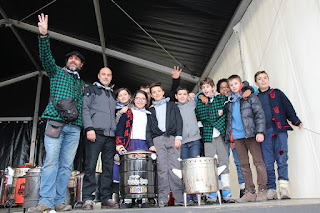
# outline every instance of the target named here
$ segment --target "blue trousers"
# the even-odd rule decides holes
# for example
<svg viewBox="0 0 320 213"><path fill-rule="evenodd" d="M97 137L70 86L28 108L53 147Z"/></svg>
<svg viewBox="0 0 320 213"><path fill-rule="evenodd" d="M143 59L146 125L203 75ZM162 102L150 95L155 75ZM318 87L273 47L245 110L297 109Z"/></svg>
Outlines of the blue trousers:
<svg viewBox="0 0 320 213"><path fill-rule="evenodd" d="M195 157L200 156L200 140L195 140L197 141L193 141L182 144L181 149L181 159L183 159Z"/></svg>
<svg viewBox="0 0 320 213"><path fill-rule="evenodd" d="M267 186L268 189L276 189L276 177L274 167L274 162L277 161L278 171L278 180L288 180L288 166L287 162L288 158L288 141L287 143L288 136L287 132L280 132L274 137L272 136L274 132L273 128L269 128L266 131L264 142L260 143L262 155L263 159L265 163L267 174L268 179Z"/></svg>
<svg viewBox="0 0 320 213"><path fill-rule="evenodd" d="M46 152L46 157L44 165L41 176L40 191L40 197L39 202L47 205L48 207L53 208L55 206L65 202L66 196L67 185L69 181L71 175L72 167L76 152L78 147L80 135L80 127L72 124L67 124L63 129L59 138L53 138L46 135L44 139L44 143Z"/></svg>
<svg viewBox="0 0 320 213"><path fill-rule="evenodd" d="M238 177L238 180L239 184L245 183L244 182L244 181L241 170L240 163L235 147L232 151L233 156L235 165L236 165ZM229 144L229 156L230 154L230 142Z"/></svg>

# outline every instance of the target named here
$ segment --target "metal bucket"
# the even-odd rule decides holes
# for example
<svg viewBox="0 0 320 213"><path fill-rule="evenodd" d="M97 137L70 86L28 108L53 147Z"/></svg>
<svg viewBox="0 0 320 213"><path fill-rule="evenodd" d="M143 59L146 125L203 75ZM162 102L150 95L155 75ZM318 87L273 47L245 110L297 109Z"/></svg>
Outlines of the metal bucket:
<svg viewBox="0 0 320 213"><path fill-rule="evenodd" d="M120 155L120 199L129 198L156 198L158 192L157 179L157 166L156 161L157 155L150 151L135 150L128 152L123 155Z"/></svg>
<svg viewBox="0 0 320 213"><path fill-rule="evenodd" d="M11 199L15 199L16 183L18 178L23 177L25 176L30 168L28 167L22 167L18 168L15 168L14 171L14 175L12 183L12 188Z"/></svg>
<svg viewBox="0 0 320 213"><path fill-rule="evenodd" d="M195 158L191 158L185 159L181 161L184 190L186 194L195 194L206 193L217 192L219 189L218 181L217 160L211 157L197 157Z"/></svg>
<svg viewBox="0 0 320 213"><path fill-rule="evenodd" d="M41 168L32 168L27 172L25 186L24 200L23 204L23 208L29 208L37 205L40 197L39 193L40 187L41 174L42 170Z"/></svg>

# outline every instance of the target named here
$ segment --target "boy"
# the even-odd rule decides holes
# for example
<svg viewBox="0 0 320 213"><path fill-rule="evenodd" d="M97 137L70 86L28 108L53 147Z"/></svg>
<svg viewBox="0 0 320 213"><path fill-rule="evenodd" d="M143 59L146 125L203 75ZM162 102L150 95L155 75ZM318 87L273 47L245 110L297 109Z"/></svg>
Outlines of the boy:
<svg viewBox="0 0 320 213"><path fill-rule="evenodd" d="M189 96L190 94L186 88L178 87L175 96L178 101L177 105L180 111L181 116L183 121L182 142L181 149L181 159L190 158L200 156L201 143L200 142L201 137L195 112L196 104L195 100L189 100ZM188 195L187 198L189 204L193 204L193 202L190 195ZM196 196L193 196L193 199L196 200Z"/></svg>
<svg viewBox="0 0 320 213"><path fill-rule="evenodd" d="M212 157L217 154L218 158L219 166L225 165L227 167L221 175L221 180L223 188L222 197L225 202L234 202L231 195L229 179L229 166L228 147L228 143L224 142L226 126L226 116L224 112L224 104L227 99L225 95L219 95L215 96L215 86L213 80L210 78L205 78L200 80L200 88L205 96L210 99L207 104L204 103L199 99L196 104L196 111L197 119L202 122L203 128L203 137L205 153L205 156ZM207 196L207 202L212 203L216 202L216 193L209 193Z"/></svg>
<svg viewBox="0 0 320 213"><path fill-rule="evenodd" d="M158 155L157 160L158 185L159 197L159 206L163 207L167 205L169 192L170 194L170 188L175 199L175 205L183 205L183 191L181 179L172 172L173 168L180 169L180 162L177 160L180 156L180 149L182 137L182 119L178 108L174 102L169 102L170 98L165 98L163 88L160 83L153 83L150 87L151 96L154 100L152 103L153 107L148 110L152 113L148 116L147 131L146 138L148 146L151 151L156 151Z"/></svg>
<svg viewBox="0 0 320 213"><path fill-rule="evenodd" d="M268 180L267 185L267 195L268 199L277 199L276 182L276 178L274 168L274 162L277 161L278 171L278 175L280 190L280 195L281 199L290 199L288 188L289 181L288 176L288 166L287 162L288 158L288 148L287 137L288 139L287 130L293 130L286 120L288 119L295 125L301 128L302 124L298 117L297 117L294 109L290 101L282 91L278 89L271 89L269 86L269 79L268 74L264 71L260 71L255 74L255 82L259 88L259 92L258 96L262 104L265 113L266 121L266 134L263 143L260 144L263 158L266 167Z"/></svg>
<svg viewBox="0 0 320 213"><path fill-rule="evenodd" d="M266 201L267 199L266 187L267 179L266 169L262 157L259 142L262 142L264 138L266 122L262 106L257 96L252 93L245 101L241 95L241 88L244 92L248 86L246 81L243 85L240 77L236 75L233 75L228 78L228 83L231 90L226 106L228 122L226 134L226 141L230 141L231 148L235 147L237 152L243 177L245 182L245 193L241 198L237 200L238 202L259 201ZM257 175L257 180L259 188L257 195L256 193L249 161L248 150L249 150L252 156L255 167L256 165Z"/></svg>

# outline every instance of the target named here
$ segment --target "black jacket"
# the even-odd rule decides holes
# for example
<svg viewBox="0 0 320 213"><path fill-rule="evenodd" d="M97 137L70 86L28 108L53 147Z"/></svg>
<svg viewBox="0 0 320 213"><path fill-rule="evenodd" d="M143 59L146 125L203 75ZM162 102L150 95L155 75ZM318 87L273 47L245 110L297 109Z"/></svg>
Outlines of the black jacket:
<svg viewBox="0 0 320 213"><path fill-rule="evenodd" d="M152 113L148 116L147 130L146 135L146 139L148 146L149 147L153 146L153 138L163 135L166 137L173 136L182 136L182 134L183 124L181 115L179 109L174 102L167 102L166 115L166 131L164 132L160 130L158 126L158 122L156 116L156 111L154 107L152 107L148 110Z"/></svg>

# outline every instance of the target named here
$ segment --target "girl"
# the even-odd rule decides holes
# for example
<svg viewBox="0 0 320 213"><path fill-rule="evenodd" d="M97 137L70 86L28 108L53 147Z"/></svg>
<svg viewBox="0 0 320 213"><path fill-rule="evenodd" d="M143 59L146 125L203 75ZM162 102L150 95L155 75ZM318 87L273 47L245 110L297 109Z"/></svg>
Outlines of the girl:
<svg viewBox="0 0 320 213"><path fill-rule="evenodd" d="M128 109L131 102L131 92L126 88L119 88L116 92L116 100L117 98L116 107L116 124L118 123L120 118L122 114L126 113ZM119 170L120 160L118 152L117 152L114 157L113 176L113 180L114 184L113 185L114 193L118 194L119 192Z"/></svg>
<svg viewBox="0 0 320 213"><path fill-rule="evenodd" d="M131 151L139 149L144 150L149 150L146 141L146 136L147 114L151 113L145 109L148 99L147 93L139 89L134 95L133 100L133 106L129 109L128 109L126 113L122 114L119 121L117 125L116 134L116 140L117 148L116 146L117 151L123 150L123 148L127 151Z"/></svg>
<svg viewBox="0 0 320 213"><path fill-rule="evenodd" d="M147 93L139 89L133 96L133 103L126 112L127 113L122 114L117 125L116 134L116 150L120 153L124 151L131 151L140 149L141 150L148 150L148 146L146 142L146 134L147 118L147 114L152 114L145 109L148 102L148 97ZM134 200L125 199L122 207L129 207L135 205ZM140 199L138 202L142 202Z"/></svg>

